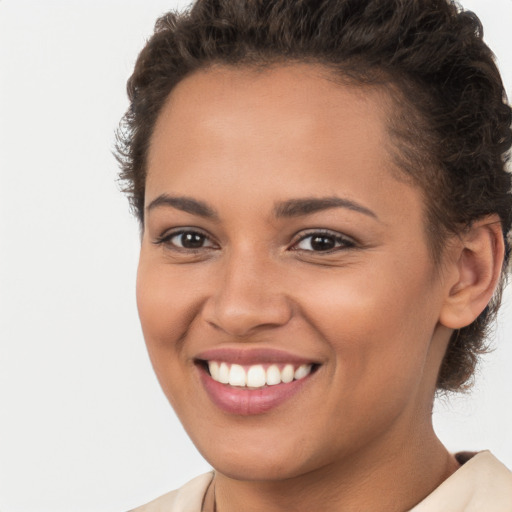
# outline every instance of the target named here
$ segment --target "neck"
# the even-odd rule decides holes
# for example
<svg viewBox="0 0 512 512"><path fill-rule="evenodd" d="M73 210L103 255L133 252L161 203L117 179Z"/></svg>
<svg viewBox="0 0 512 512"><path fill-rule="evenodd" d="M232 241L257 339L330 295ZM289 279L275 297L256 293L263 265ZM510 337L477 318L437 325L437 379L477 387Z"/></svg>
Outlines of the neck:
<svg viewBox="0 0 512 512"><path fill-rule="evenodd" d="M454 457L450 455L431 430L430 436L421 435L416 439L410 438L406 444L394 445L394 449L380 450L374 446L345 458L336 465L331 464L311 472L281 481L250 481L236 480L217 472L214 481L216 512L276 512L284 510L293 510L297 512L308 512L312 510L355 512L366 510L377 512L402 512L410 509L435 489L459 467ZM209 498L213 509L213 493Z"/></svg>

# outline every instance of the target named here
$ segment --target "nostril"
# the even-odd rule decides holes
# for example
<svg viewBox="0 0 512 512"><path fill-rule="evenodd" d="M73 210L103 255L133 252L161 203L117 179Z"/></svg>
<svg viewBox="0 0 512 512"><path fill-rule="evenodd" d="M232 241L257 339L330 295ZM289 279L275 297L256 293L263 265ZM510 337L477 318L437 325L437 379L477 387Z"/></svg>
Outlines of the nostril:
<svg viewBox="0 0 512 512"><path fill-rule="evenodd" d="M204 317L205 321L215 329L223 332L239 339L247 338L251 336L255 333L267 329L272 329L286 325L292 316L291 312L287 311L280 314L275 310L269 311L265 311L266 308L243 309L239 308L236 310L219 309L212 314Z"/></svg>
<svg viewBox="0 0 512 512"><path fill-rule="evenodd" d="M269 280L259 276L248 282L245 273L242 277L238 274L230 276L218 283L214 293L203 303L201 314L203 320L217 330L239 339L248 337L258 331L284 326L289 322L293 315L293 308L287 297L272 285Z"/></svg>

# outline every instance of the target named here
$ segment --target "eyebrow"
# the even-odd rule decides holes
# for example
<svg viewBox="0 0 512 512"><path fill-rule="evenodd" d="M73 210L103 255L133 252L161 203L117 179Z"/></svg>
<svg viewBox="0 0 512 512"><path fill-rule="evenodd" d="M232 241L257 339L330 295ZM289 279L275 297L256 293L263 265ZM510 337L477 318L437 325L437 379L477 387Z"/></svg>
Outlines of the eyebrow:
<svg viewBox="0 0 512 512"><path fill-rule="evenodd" d="M378 217L374 212L354 201L344 198L333 196L334 197L314 198L315 197L292 199L275 204L273 213L276 218L289 218L309 215L321 211L333 208L345 208L378 219ZM219 220L219 216L215 209L211 207L205 202L184 196L171 196L167 194L163 194L155 198L146 208L147 213L148 212L158 207L165 206L171 207L191 214L214 220Z"/></svg>
<svg viewBox="0 0 512 512"><path fill-rule="evenodd" d="M314 198L308 198L292 199L276 204L274 208L274 214L277 218L284 217L288 218L311 214L320 211L333 208L344 208L364 214L373 218L378 219L378 217L374 212L354 201L344 198L333 196L334 197Z"/></svg>
<svg viewBox="0 0 512 512"><path fill-rule="evenodd" d="M146 213L158 207L165 206L169 206L188 213L210 219L216 220L220 219L218 213L212 208L204 202L189 197L181 196L177 197L166 194L162 194L153 200L146 208Z"/></svg>

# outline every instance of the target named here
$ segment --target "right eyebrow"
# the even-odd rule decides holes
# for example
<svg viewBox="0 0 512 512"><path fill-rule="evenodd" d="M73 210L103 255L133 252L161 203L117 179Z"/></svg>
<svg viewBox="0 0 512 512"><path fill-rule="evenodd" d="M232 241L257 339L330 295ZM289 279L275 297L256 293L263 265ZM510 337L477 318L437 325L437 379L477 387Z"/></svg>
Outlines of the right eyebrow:
<svg viewBox="0 0 512 512"><path fill-rule="evenodd" d="M173 196L166 194L162 194L153 200L146 208L147 213L158 207L170 207L195 215L214 220L219 220L218 213L204 202L184 196Z"/></svg>

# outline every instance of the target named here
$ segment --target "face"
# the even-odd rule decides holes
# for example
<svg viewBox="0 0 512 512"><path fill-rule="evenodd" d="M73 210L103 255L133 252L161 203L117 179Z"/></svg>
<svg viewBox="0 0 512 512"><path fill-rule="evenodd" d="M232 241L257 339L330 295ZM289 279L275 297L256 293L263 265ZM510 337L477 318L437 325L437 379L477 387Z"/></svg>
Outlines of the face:
<svg viewBox="0 0 512 512"><path fill-rule="evenodd" d="M383 92L340 85L326 79L319 68L303 64L281 67L259 73L245 69L215 68L190 75L174 89L157 122L149 153L145 222L138 276L137 295L140 317L148 350L161 386L197 447L218 472L238 478L259 479L289 478L376 453L389 455L428 423L436 376L448 336L438 322L444 290L432 263L426 239L423 200L419 190L397 179L393 168L385 122L387 101Z"/></svg>

